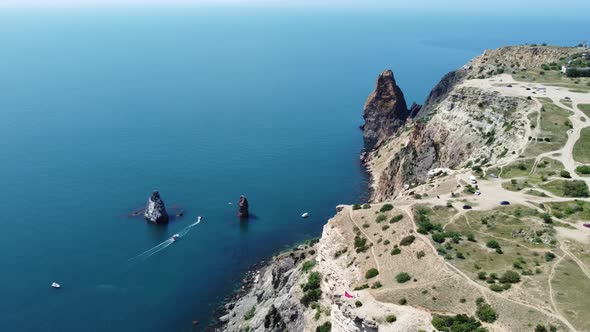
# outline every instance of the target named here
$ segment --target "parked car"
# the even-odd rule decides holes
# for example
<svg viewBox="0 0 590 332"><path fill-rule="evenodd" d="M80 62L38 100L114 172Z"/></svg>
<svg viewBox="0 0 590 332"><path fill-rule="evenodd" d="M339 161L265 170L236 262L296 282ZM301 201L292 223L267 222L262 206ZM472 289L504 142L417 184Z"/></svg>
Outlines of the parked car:
<svg viewBox="0 0 590 332"><path fill-rule="evenodd" d="M508 201L502 201L501 200L500 205L507 206L505 205L510 205L510 202Z"/></svg>
<svg viewBox="0 0 590 332"><path fill-rule="evenodd" d="M473 208L469 205L463 205L463 209L468 210Z"/></svg>

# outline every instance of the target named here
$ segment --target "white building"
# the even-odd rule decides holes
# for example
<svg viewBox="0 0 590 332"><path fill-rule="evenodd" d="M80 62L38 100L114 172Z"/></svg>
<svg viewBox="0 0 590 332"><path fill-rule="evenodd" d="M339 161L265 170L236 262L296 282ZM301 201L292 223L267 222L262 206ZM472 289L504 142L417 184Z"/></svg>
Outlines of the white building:
<svg viewBox="0 0 590 332"><path fill-rule="evenodd" d="M567 67L564 65L562 65L561 70L562 73L565 74L567 73Z"/></svg>

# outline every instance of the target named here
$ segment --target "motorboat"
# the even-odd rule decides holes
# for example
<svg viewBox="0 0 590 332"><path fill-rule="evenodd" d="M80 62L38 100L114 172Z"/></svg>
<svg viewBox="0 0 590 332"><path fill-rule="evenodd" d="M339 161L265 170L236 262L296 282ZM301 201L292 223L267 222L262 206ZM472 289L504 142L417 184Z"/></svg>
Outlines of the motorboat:
<svg viewBox="0 0 590 332"><path fill-rule="evenodd" d="M309 217L309 213L305 212L307 213L304 213L300 216L303 218L308 218Z"/></svg>
<svg viewBox="0 0 590 332"><path fill-rule="evenodd" d="M51 287L57 289L61 288L61 285L56 282L53 282L51 285Z"/></svg>
<svg viewBox="0 0 590 332"><path fill-rule="evenodd" d="M174 241L177 241L180 237L180 235L178 234L174 234L171 239Z"/></svg>
<svg viewBox="0 0 590 332"><path fill-rule="evenodd" d="M197 221L197 222L201 222L202 218L202 216L198 216Z"/></svg>

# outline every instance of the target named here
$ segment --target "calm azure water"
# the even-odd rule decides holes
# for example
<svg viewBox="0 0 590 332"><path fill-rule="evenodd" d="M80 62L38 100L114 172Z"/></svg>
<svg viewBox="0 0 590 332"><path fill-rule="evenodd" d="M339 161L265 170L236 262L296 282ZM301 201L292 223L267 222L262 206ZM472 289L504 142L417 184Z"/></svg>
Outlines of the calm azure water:
<svg viewBox="0 0 590 332"><path fill-rule="evenodd" d="M318 235L338 204L360 201L368 183L359 165L361 109L380 71L392 68L409 101L421 101L441 76L488 48L513 43L544 42L570 45L582 41L588 24L582 20L472 17L349 11L186 8L136 11L131 9L3 10L0 14L0 267L0 331L189 331L193 319L205 326L219 302L232 292L248 267L291 245ZM158 189L167 205L186 208L186 216L165 226L155 226L126 216L143 205L153 189ZM248 196L255 219L241 224L235 216L235 203L242 193ZM182 231L182 239L152 255L137 256ZM202 223L190 228L198 215L204 216ZM57 291L49 287L54 280L63 286ZM312 214L308 220L299 218L304 211Z"/></svg>

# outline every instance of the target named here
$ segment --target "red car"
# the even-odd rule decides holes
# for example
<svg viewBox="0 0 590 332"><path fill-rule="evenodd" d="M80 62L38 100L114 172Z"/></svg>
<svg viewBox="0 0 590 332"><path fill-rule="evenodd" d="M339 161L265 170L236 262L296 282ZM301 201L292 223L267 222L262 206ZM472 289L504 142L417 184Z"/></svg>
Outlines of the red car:
<svg viewBox="0 0 590 332"><path fill-rule="evenodd" d="M585 223L587 224L583 224L584 227L590 228L590 223Z"/></svg>

